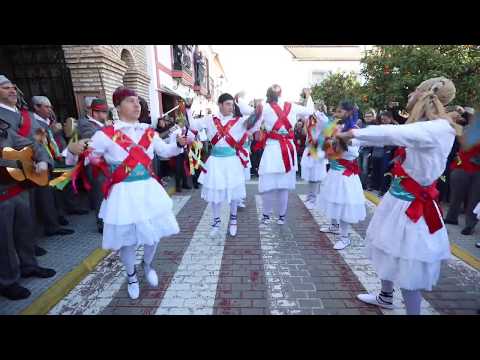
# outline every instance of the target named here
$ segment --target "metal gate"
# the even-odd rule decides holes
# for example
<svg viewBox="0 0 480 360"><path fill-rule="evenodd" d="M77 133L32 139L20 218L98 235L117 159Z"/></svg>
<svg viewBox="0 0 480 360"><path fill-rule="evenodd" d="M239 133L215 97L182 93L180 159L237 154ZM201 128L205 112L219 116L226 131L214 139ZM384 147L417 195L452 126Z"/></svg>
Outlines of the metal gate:
<svg viewBox="0 0 480 360"><path fill-rule="evenodd" d="M70 71L66 64L63 50L61 45L1 45L0 52L4 53L0 57L9 62L3 72L0 65L0 73L5 73L18 87L24 94L30 105L30 100L32 96L39 95L47 96L51 102L58 121L62 122L68 117L78 117L75 101Z"/></svg>

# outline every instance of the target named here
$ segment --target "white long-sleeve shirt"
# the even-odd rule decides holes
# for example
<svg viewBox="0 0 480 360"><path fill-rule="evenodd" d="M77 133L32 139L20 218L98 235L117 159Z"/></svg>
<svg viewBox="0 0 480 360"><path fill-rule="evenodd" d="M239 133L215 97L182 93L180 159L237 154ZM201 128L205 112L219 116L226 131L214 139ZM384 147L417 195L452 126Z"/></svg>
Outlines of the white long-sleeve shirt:
<svg viewBox="0 0 480 360"><path fill-rule="evenodd" d="M307 117L311 115L315 112L314 104L310 95L307 99L306 106L302 106L291 102L291 109L287 117L291 124L293 129L296 123L297 117ZM278 118L278 117L273 109L267 102L263 107L262 118L263 116L263 123L265 126L266 131L271 131ZM279 98L277 103L282 110L284 109L284 105L285 101L281 98ZM280 129L284 129L283 125ZM268 141L276 141L271 139Z"/></svg>
<svg viewBox="0 0 480 360"><path fill-rule="evenodd" d="M247 130L245 124L245 122L254 109L246 104L242 99L239 99L238 104L243 115L237 122L230 130L231 136L238 142L244 135ZM191 128L199 131L202 129L206 130L208 139L210 140L214 137L217 132L217 129L214 123L213 119L214 115L209 115L194 119L190 119L190 124ZM220 120L223 127L230 120L234 118L233 114L225 116L220 113L215 116ZM216 144L219 146L229 146L225 139L223 138ZM258 120L261 121L261 118Z"/></svg>
<svg viewBox="0 0 480 360"><path fill-rule="evenodd" d="M93 148L94 155L99 156L104 156L106 162L110 164L122 162L128 155L128 152L114 142L102 131L97 131L92 138L90 146ZM155 132L153 139L146 152L146 153L152 160L154 156L154 151L158 155L164 158L169 158L177 155L181 153L184 149L177 146L176 141L171 143L167 143L161 139L157 133ZM137 122L133 123L125 122L120 120L115 122L114 127L115 130L120 130L138 144L143 135L150 125Z"/></svg>
<svg viewBox="0 0 480 360"><path fill-rule="evenodd" d="M387 145L406 147L406 158L402 166L410 176L422 186L428 186L438 179L445 170L447 163L447 159L453 145L455 138L455 131L448 121L444 119L438 119L434 120L418 122L410 124L400 125L384 125L372 126L362 129L353 129L354 138L351 143L358 146L389 146Z"/></svg>

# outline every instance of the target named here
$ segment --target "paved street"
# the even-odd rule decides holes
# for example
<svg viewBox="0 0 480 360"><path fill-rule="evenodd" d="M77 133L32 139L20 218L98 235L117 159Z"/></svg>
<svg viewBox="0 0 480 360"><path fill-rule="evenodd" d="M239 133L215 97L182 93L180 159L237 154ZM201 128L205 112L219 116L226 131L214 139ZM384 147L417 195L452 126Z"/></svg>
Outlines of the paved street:
<svg viewBox="0 0 480 360"><path fill-rule="evenodd" d="M359 224L355 225L352 234L353 246L339 252L332 249L333 236L320 233L319 226L327 221L318 210L309 210L304 206L306 186L299 183L296 193L290 194L287 223L282 227L273 222L268 225L260 224L261 212L261 198L257 192L257 184L253 181L247 185L247 207L239 211L238 233L236 237L228 236L228 208L223 208L221 234L213 240L208 237L211 216L210 209L200 197L200 191L187 191L173 197L181 232L177 235L162 240L154 262L161 282L158 288L150 288L143 278L143 271L139 269L141 288L140 299L129 300L122 266L114 252L109 255L59 303L51 309L50 314L250 314L337 314L392 315L405 313L399 289L395 293L395 310L381 310L357 301L354 296L359 292L378 290L379 282L369 261L363 254L363 239L369 219ZM423 294L422 314L475 314L480 307L480 273L455 257L443 266L441 280L433 292ZM374 204L368 203L369 218L375 209ZM138 263L141 258L141 249L138 250Z"/></svg>

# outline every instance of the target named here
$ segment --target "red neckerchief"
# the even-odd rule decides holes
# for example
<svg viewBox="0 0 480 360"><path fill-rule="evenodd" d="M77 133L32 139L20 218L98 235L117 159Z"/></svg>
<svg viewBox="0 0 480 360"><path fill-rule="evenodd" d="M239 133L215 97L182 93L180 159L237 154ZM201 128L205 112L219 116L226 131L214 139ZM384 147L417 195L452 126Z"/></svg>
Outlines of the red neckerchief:
<svg viewBox="0 0 480 360"><path fill-rule="evenodd" d="M18 131L18 134L23 137L28 137L30 133L32 121L28 111L29 110L23 109L20 112L23 122L21 126Z"/></svg>

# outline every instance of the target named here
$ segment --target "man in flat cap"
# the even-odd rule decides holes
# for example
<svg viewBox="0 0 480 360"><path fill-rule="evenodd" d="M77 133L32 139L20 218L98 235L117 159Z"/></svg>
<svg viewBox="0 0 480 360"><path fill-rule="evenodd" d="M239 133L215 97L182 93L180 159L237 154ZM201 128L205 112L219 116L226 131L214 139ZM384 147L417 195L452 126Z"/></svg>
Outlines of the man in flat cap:
<svg viewBox="0 0 480 360"><path fill-rule="evenodd" d="M96 98L92 100L86 117L79 120L79 138L82 140L88 140L92 138L95 133L103 128L107 120L109 108L106 101L102 99ZM87 166L87 173L89 180L92 185L92 191L88 192L91 208L96 211L97 219L97 227L100 234L103 230L103 224L102 220L98 218L98 215L103 198L103 194L101 188L104 178L103 174L100 173L97 178L94 178L91 166Z"/></svg>

